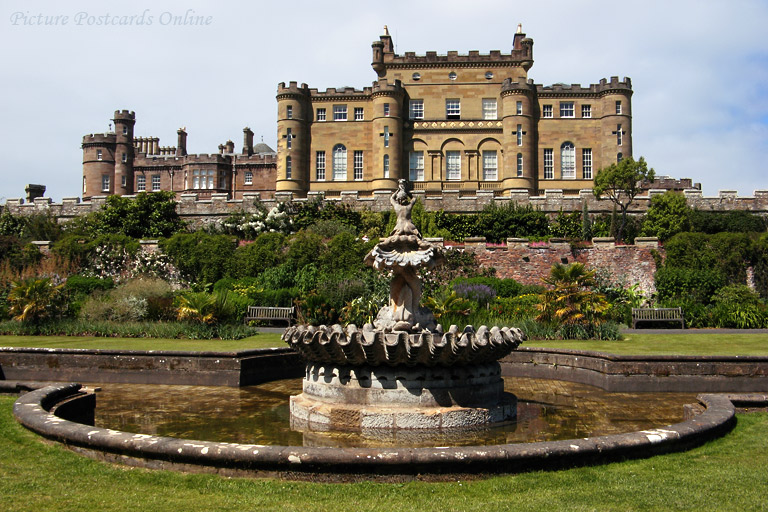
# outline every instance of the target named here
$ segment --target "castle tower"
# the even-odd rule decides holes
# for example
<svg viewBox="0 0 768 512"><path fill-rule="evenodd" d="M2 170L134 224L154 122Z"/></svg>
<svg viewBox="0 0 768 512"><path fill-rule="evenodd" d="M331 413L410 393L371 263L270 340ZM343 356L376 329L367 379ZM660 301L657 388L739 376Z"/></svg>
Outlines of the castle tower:
<svg viewBox="0 0 768 512"><path fill-rule="evenodd" d="M537 187L536 183L537 157L537 111L536 91L535 86L523 77L519 77L516 81L507 78L502 85L503 136L505 151L500 179L503 191L524 189L533 194Z"/></svg>
<svg viewBox="0 0 768 512"><path fill-rule="evenodd" d="M621 158L632 156L631 98L632 92L630 79L625 77L624 81L619 81L618 77L611 77L610 82L604 79L601 80L599 85L602 94L601 99L603 113L601 131L604 142L601 158L604 167L616 162Z"/></svg>
<svg viewBox="0 0 768 512"><path fill-rule="evenodd" d="M82 197L87 199L93 196L106 195L114 193L115 167L115 145L116 136L114 132L85 135L82 140L83 160L83 172Z"/></svg>
<svg viewBox="0 0 768 512"><path fill-rule="evenodd" d="M390 85L385 78L374 84L372 95L373 113L371 126L372 134L372 163L369 167L371 173L371 190L397 190L397 179L409 177L403 173L403 118L404 92L399 80Z"/></svg>
<svg viewBox="0 0 768 512"><path fill-rule="evenodd" d="M309 125L312 119L313 111L309 98L310 94L307 84L303 84L299 87L296 82L290 82L288 86L283 83L279 83L277 96L278 108L278 124L277 169L276 192L291 192L300 197L305 196L310 187L310 134Z"/></svg>
<svg viewBox="0 0 768 512"><path fill-rule="evenodd" d="M133 169L134 165L134 145L133 141L135 120L135 114L133 111L123 110L121 111L115 111L113 121L115 125L114 173L113 193L117 195L128 195L133 194L134 174Z"/></svg>

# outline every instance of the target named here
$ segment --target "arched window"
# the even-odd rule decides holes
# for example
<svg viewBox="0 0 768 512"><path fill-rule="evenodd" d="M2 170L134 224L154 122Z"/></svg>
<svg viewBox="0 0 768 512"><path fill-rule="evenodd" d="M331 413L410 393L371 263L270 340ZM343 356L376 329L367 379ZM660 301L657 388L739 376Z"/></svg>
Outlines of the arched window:
<svg viewBox="0 0 768 512"><path fill-rule="evenodd" d="M561 147L561 179L575 179L575 148L572 142L564 142Z"/></svg>
<svg viewBox="0 0 768 512"><path fill-rule="evenodd" d="M346 180L347 176L347 151L345 146L341 144L337 144L333 149L333 180Z"/></svg>
<svg viewBox="0 0 768 512"><path fill-rule="evenodd" d="M385 178L389 178L390 176L390 157L388 154L383 156L383 177Z"/></svg>
<svg viewBox="0 0 768 512"><path fill-rule="evenodd" d="M617 155L617 163L619 163L621 162L623 158L623 155L620 151Z"/></svg>

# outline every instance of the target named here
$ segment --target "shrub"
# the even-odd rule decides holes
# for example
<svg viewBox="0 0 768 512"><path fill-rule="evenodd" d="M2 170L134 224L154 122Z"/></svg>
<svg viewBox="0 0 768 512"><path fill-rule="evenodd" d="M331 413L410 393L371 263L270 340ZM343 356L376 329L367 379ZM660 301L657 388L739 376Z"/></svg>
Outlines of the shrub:
<svg viewBox="0 0 768 512"><path fill-rule="evenodd" d="M654 196L651 200L650 205L642 225L641 232L642 236L656 236L662 241L666 241L677 233L691 230L691 211L684 196L677 192L669 191L661 195Z"/></svg>
<svg viewBox="0 0 768 512"><path fill-rule="evenodd" d="M576 211L566 215L561 209L549 226L549 235L556 237L560 237L572 240L581 240L583 231L582 213Z"/></svg>
<svg viewBox="0 0 768 512"><path fill-rule="evenodd" d="M458 296L469 300L481 307L485 307L496 298L496 293L494 289L487 285L481 284L470 284L457 284L453 286L453 290Z"/></svg>
<svg viewBox="0 0 768 512"><path fill-rule="evenodd" d="M693 210L690 215L691 223L691 230L698 232L712 234L724 232L738 233L759 232L765 232L767 225L766 221L762 216L743 210L720 212Z"/></svg>
<svg viewBox="0 0 768 512"><path fill-rule="evenodd" d="M262 273L267 269L278 265L283 262L285 258L284 253L286 242L286 237L280 233L264 233L258 237L251 243L237 248L234 252L233 257L229 263L229 275L240 278L243 277L254 277Z"/></svg>
<svg viewBox="0 0 768 512"><path fill-rule="evenodd" d="M234 238L228 235L211 235L199 231L194 233L178 233L171 237L160 242L160 247L169 257L174 266L179 269L183 278L190 282L203 284L208 283L214 283L225 276L225 272L235 252Z"/></svg>
<svg viewBox="0 0 768 512"><path fill-rule="evenodd" d="M13 283L7 297L10 315L19 322L35 324L58 315L63 306L61 290L63 285L54 285L50 278L29 278Z"/></svg>
<svg viewBox="0 0 768 512"><path fill-rule="evenodd" d="M726 284L726 278L718 268L700 269L669 267L665 266L657 270L654 276L658 299L663 302L673 302L680 299L698 302L702 304L708 304L715 292Z"/></svg>
<svg viewBox="0 0 768 512"><path fill-rule="evenodd" d="M505 241L508 237L545 237L548 233L548 221L545 214L529 205L517 206L513 201L500 206L493 202L478 215L478 229L486 238L489 242L498 243Z"/></svg>

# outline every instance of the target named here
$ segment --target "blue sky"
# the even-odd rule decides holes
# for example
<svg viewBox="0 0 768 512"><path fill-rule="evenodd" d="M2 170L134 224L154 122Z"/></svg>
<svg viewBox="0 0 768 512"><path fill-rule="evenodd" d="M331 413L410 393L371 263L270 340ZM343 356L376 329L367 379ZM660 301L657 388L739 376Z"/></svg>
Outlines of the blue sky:
<svg viewBox="0 0 768 512"><path fill-rule="evenodd" d="M82 135L107 130L114 109L133 109L137 116L136 135L160 137L161 145L175 146L177 128L186 126L190 153L216 153L218 145L231 138L240 150L243 127L248 126L270 146L276 147L275 96L277 83L295 80L320 89L339 86L367 87L376 77L370 66L371 44L388 24L398 52L510 50L518 22L534 41L534 65L528 76L544 86L559 82L589 84L611 76L630 77L633 83L633 156L644 156L659 174L690 178L702 183L705 195L716 195L719 190L735 190L746 196L768 187L764 155L768 152L768 2L758 0L614 2L599 0L570 1L467 0L363 2L332 3L298 0L292 2L170 1L137 2L1 0L0 5L0 70L0 138L3 142L1 202L6 198L23 197L25 183L45 183L53 200L80 195ZM168 20L188 13L208 21L200 25L175 25ZM129 25L98 25L106 17L135 17ZM137 23L142 14L152 25Z"/></svg>

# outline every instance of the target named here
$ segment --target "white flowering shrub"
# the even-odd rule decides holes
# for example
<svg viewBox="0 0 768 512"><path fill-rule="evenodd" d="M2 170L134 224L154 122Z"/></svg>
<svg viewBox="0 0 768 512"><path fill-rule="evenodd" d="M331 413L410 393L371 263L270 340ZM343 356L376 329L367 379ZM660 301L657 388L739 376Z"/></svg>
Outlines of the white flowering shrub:
<svg viewBox="0 0 768 512"><path fill-rule="evenodd" d="M262 233L271 232L279 232L285 234L290 234L294 232L292 218L287 211L286 203L281 203L268 210L264 208L259 209L256 213L249 214L242 212L234 213L222 222L221 226L225 233L234 235L244 239L253 239Z"/></svg>

